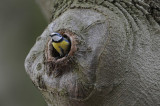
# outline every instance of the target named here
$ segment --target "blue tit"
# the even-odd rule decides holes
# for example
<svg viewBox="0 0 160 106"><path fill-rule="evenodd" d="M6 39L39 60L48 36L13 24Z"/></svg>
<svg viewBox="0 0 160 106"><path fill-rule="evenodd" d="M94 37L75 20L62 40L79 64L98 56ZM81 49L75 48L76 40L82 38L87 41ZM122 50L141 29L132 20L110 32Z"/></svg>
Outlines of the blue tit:
<svg viewBox="0 0 160 106"><path fill-rule="evenodd" d="M66 53L68 53L70 48L70 44L69 40L68 40L58 33L51 33L51 35L50 35L52 39L52 44L56 51L59 53L60 57L62 57L66 55L68 54Z"/></svg>

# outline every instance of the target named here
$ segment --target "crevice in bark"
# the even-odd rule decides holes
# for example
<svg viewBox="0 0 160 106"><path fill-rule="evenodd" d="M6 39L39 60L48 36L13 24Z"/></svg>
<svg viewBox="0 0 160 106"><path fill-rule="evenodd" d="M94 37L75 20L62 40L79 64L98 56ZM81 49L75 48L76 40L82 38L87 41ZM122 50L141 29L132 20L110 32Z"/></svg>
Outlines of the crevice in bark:
<svg viewBox="0 0 160 106"><path fill-rule="evenodd" d="M104 2L109 2L113 4L118 3L127 3L128 5L128 6L132 4L136 6L138 8L146 15L151 15L155 19L158 24L160 24L160 1L158 0L143 0L145 1L137 0L129 0L131 1L123 0L56 0L58 1L52 0L45 0L47 1L41 0L37 0L41 6L45 6L46 7L43 7L43 9L46 15L48 11L48 18L50 15L50 21L54 20L55 19L63 13L68 9L71 8L72 3L73 4L81 4L88 3L88 5L99 5L99 6L104 4ZM43 5L45 1L45 3L47 4Z"/></svg>

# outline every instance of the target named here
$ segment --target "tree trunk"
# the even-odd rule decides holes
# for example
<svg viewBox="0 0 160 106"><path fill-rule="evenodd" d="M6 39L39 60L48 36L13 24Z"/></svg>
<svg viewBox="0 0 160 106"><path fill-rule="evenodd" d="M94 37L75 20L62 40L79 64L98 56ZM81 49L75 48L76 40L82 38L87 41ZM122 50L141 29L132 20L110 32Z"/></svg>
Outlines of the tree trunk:
<svg viewBox="0 0 160 106"><path fill-rule="evenodd" d="M26 70L34 84L39 88L49 106L156 106L160 105L160 0L37 0L50 23L48 26L37 40L35 44L29 53L25 61L25 66ZM53 32L58 32L70 39L71 43L71 49L67 56L57 59L59 57L51 45L51 41L49 35Z"/></svg>

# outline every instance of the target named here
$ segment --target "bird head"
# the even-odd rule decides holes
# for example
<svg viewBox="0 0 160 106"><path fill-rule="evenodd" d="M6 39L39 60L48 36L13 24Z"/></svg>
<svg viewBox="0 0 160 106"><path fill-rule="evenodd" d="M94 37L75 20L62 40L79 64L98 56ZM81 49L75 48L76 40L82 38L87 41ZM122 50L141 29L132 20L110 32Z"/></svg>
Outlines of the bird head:
<svg viewBox="0 0 160 106"><path fill-rule="evenodd" d="M52 33L48 36L51 36L53 42L59 42L63 39L62 35L61 35L58 33Z"/></svg>

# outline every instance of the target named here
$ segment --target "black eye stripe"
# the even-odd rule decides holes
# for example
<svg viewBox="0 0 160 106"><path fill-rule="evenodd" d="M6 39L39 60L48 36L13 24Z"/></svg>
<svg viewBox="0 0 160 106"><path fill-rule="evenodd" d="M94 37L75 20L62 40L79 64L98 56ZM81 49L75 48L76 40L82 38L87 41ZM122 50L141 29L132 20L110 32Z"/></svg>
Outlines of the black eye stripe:
<svg viewBox="0 0 160 106"><path fill-rule="evenodd" d="M60 36L61 38L61 35L55 34L51 35L52 37L55 36Z"/></svg>
<svg viewBox="0 0 160 106"><path fill-rule="evenodd" d="M58 34L54 34L50 36L52 36L52 37L57 35Z"/></svg>

